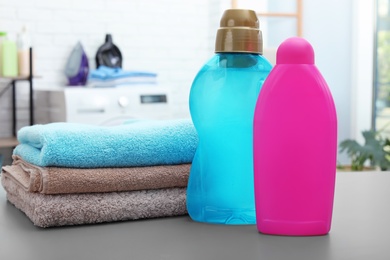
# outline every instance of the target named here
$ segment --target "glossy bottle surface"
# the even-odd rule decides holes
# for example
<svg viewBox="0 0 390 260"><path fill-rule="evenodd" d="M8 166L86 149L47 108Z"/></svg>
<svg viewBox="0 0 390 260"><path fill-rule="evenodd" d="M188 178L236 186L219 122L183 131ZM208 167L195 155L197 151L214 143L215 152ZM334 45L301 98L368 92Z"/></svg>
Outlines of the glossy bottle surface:
<svg viewBox="0 0 390 260"><path fill-rule="evenodd" d="M290 38L280 45L277 54L277 63L264 84L256 106L254 121L254 160L257 227L260 232L268 234L305 236L306 235L324 235L330 231L333 205L337 148L337 121L336 112L332 96L326 82L314 64L314 51L308 42L300 38Z"/></svg>
<svg viewBox="0 0 390 260"><path fill-rule="evenodd" d="M199 137L199 144L192 165L187 192L187 209L192 219L197 221L204 222L226 224L255 224L255 214L253 176L253 118L256 101L263 82L271 69L269 62L261 56L256 54L234 53L219 54L215 55L200 71L193 82L190 94L190 108L191 116Z"/></svg>

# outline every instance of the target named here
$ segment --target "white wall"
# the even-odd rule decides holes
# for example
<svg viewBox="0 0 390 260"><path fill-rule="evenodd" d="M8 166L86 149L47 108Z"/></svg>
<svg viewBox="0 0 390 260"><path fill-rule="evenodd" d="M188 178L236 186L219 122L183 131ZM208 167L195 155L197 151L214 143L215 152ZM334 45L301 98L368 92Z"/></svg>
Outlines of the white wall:
<svg viewBox="0 0 390 260"><path fill-rule="evenodd" d="M328 84L332 93L335 102L338 118L338 137L339 141L346 139L351 137L351 96L352 90L355 86L352 85L352 47L357 43L352 41L352 35L355 25L353 22L353 7L356 1L352 0L319 0L315 1L305 0L303 5L304 13L303 22L304 26L303 31L304 37L312 43L316 53L316 65L322 73ZM339 161L346 162L346 156L339 156ZM368 98L366 102L372 102Z"/></svg>
<svg viewBox="0 0 390 260"><path fill-rule="evenodd" d="M375 19L374 0L355 0L353 7L353 29L352 42L352 69L351 80L352 86L350 94L351 98L351 125L350 132L351 138L355 138L362 143L364 142L361 132L363 130L367 130L371 128L371 124L373 105L371 101L373 97L374 57L375 53L374 48L375 26Z"/></svg>
<svg viewBox="0 0 390 260"><path fill-rule="evenodd" d="M372 109L374 40L374 21L375 17L374 0L322 0L314 1L304 0L304 36L311 41L316 51L316 63L327 81L335 100L338 117L338 131L339 141L349 138L356 139L360 142L364 142L361 131L371 129ZM343 163L349 160L344 153L337 158Z"/></svg>
<svg viewBox="0 0 390 260"><path fill-rule="evenodd" d="M105 33L111 33L115 44L120 48L124 58L123 68L129 70L145 70L157 72L159 84L173 87L173 100L176 113L178 117L189 116L188 109L188 96L191 83L195 75L204 62L212 55L213 42L210 42L210 18L213 1L203 0L192 1L170 0L153 1L149 0L60 0L56 1L44 0L0 0L0 31L6 31L13 39L23 25L27 25L32 36L36 61L36 73L43 77L34 81L34 87L43 88L66 85L66 79L63 73L66 61L74 45L80 40L84 47L89 58L90 67L95 68L94 57L99 46L104 43ZM0 136L11 136L10 93L0 98ZM27 84L19 83L18 87L19 119L19 127L27 124ZM1 81L0 90L5 86L5 82Z"/></svg>

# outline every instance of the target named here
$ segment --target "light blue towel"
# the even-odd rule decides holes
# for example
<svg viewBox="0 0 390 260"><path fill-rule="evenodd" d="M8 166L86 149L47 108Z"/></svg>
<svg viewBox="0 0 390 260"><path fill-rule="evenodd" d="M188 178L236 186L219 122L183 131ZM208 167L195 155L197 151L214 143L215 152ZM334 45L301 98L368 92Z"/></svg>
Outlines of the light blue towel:
<svg viewBox="0 0 390 260"><path fill-rule="evenodd" d="M120 68L112 68L102 65L96 69L91 71L89 75L89 79L110 80L121 78L143 77L156 78L157 74L153 72L141 71L127 71Z"/></svg>
<svg viewBox="0 0 390 260"><path fill-rule="evenodd" d="M14 154L20 156L27 162L40 166L51 166L81 168L145 166L158 165L191 163L197 146L198 138L195 129L190 119L162 120L136 121L132 123L116 126L97 126L67 123L55 123L44 125L35 125L22 128L18 133L18 139L20 143L14 150Z"/></svg>

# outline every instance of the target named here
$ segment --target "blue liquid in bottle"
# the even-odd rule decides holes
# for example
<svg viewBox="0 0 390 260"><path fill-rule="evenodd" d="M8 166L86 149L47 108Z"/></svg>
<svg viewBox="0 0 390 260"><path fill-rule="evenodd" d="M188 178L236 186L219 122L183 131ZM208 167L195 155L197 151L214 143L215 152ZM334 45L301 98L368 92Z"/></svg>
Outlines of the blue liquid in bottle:
<svg viewBox="0 0 390 260"><path fill-rule="evenodd" d="M190 108L191 116L199 137L199 144L192 164L187 191L187 208L191 218L196 221L223 224L255 224L256 218L254 197L253 162L253 124L254 110L260 89L272 66L265 58L258 54L242 53L217 53L198 73L193 83L190 94Z"/></svg>
<svg viewBox="0 0 390 260"><path fill-rule="evenodd" d="M271 70L271 65L262 55L262 38L258 19L255 12L251 10L235 9L225 10L220 22L220 27L217 32L215 50L216 54L204 65L195 78L190 93L190 111L199 139L198 147L192 164L187 191L187 209L191 218L196 221L223 224L255 224L256 219L254 195L253 150L253 121L255 107L261 86Z"/></svg>

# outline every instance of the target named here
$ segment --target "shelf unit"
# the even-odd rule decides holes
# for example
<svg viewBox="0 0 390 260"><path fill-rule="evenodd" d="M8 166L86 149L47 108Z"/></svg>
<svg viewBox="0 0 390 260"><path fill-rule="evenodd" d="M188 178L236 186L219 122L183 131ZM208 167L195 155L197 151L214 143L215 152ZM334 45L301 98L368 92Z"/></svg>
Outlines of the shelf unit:
<svg viewBox="0 0 390 260"><path fill-rule="evenodd" d="M22 81L29 81L29 124L32 125L34 124L34 114L33 85L33 52L31 47L29 50L29 76L25 77L1 77L1 79L5 79L10 81L12 88L12 131L13 137L7 138L0 138L0 148L9 147L15 147L18 143L16 138L17 130L17 114L16 107L17 103L16 94L16 88L17 82Z"/></svg>
<svg viewBox="0 0 390 260"><path fill-rule="evenodd" d="M17 139L15 138L17 137L10 137L8 138L0 138L0 148L2 148L15 147L18 143Z"/></svg>

